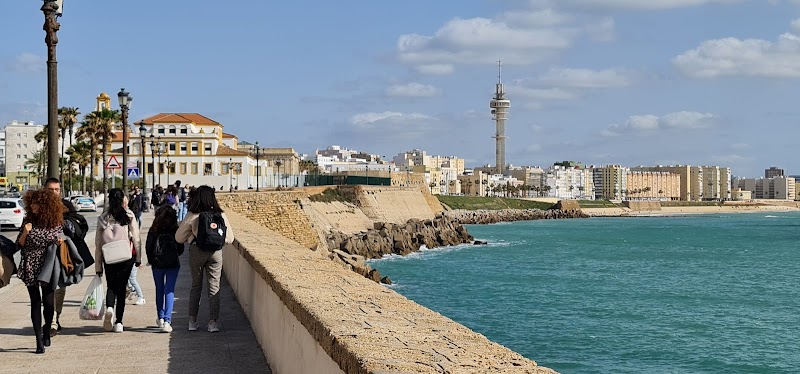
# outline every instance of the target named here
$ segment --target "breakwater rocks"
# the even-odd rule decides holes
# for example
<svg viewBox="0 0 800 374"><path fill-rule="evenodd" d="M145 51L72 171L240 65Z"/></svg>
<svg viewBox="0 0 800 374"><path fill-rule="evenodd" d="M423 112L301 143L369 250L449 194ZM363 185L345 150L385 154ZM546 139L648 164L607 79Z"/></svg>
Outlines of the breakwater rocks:
<svg viewBox="0 0 800 374"><path fill-rule="evenodd" d="M584 218L589 218L589 215L578 209L562 210L514 209L507 209L503 210L453 210L444 212L444 215L452 219L459 224L487 224L503 222L530 220L549 219Z"/></svg>
<svg viewBox="0 0 800 374"><path fill-rule="evenodd" d="M335 261L341 261L348 265L355 271L375 281L381 281L380 274L374 269L369 269L362 259L376 259L388 254L406 255L419 250L424 245L428 248L433 248L467 243L471 243L474 239L463 226L450 217L437 214L437 218L425 220L412 219L403 224L375 223L374 228L358 234L350 235L339 232L332 232L327 235L327 245L332 257Z"/></svg>

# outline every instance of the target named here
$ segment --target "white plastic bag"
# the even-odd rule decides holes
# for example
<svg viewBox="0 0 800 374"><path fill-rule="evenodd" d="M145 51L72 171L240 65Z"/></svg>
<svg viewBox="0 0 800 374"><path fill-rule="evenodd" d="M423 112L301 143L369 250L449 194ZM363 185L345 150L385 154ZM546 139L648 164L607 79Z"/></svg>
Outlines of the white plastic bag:
<svg viewBox="0 0 800 374"><path fill-rule="evenodd" d="M83 299L79 312L79 318L83 320L99 320L103 318L103 310L105 309L103 283L101 276L95 276L93 280L89 285Z"/></svg>

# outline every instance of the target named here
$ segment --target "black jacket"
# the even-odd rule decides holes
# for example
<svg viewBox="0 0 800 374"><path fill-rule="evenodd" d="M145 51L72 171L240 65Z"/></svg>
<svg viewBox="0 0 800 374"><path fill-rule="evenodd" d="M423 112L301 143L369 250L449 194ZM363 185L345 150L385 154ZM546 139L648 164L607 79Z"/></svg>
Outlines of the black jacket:
<svg viewBox="0 0 800 374"><path fill-rule="evenodd" d="M65 235L71 239L77 250L83 260L83 265L88 268L89 266L93 265L95 261L89 248L85 241L85 237L89 230L88 224L84 217L80 214L75 212L68 212L64 214L64 222L63 231Z"/></svg>
<svg viewBox="0 0 800 374"><path fill-rule="evenodd" d="M133 211L135 215L138 215L142 210L143 205L142 198L143 200L143 196L141 193L136 195L132 194L129 198L128 208L132 211Z"/></svg>
<svg viewBox="0 0 800 374"><path fill-rule="evenodd" d="M175 241L175 233L177 230L177 226L170 230L164 230L160 232L151 229L148 233L146 240L145 247L148 261L153 268L159 269L180 268L180 263L178 258L184 251L184 244ZM167 235L172 240L177 252L177 256L174 256L175 261L164 265L159 265L154 263L156 242L161 235Z"/></svg>

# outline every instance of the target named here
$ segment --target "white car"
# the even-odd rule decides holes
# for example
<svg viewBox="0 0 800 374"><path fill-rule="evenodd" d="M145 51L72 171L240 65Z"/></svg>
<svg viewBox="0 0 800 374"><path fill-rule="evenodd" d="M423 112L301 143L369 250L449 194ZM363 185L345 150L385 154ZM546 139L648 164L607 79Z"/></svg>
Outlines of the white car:
<svg viewBox="0 0 800 374"><path fill-rule="evenodd" d="M87 211L85 210L96 212L97 208L96 202L92 198L88 197L82 197L75 200L74 204L78 211Z"/></svg>
<svg viewBox="0 0 800 374"><path fill-rule="evenodd" d="M21 199L17 198L0 198L0 225L11 225L18 229L22 226L23 219L25 215L24 205Z"/></svg>
<svg viewBox="0 0 800 374"><path fill-rule="evenodd" d="M77 205L79 199L88 197L90 196L80 195L76 195L69 197L70 202L71 202L75 205Z"/></svg>

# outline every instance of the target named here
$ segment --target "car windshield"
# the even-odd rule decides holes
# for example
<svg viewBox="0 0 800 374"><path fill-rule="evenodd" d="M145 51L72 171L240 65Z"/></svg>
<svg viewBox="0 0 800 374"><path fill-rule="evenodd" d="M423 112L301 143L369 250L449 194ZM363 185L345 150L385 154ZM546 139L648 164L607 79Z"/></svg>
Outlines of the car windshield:
<svg viewBox="0 0 800 374"><path fill-rule="evenodd" d="M9 201L0 201L0 209L18 208L15 202Z"/></svg>
<svg viewBox="0 0 800 374"><path fill-rule="evenodd" d="M91 203L95 202L91 199L85 198L81 198L80 200L79 198L79 203L83 204L87 203Z"/></svg>

